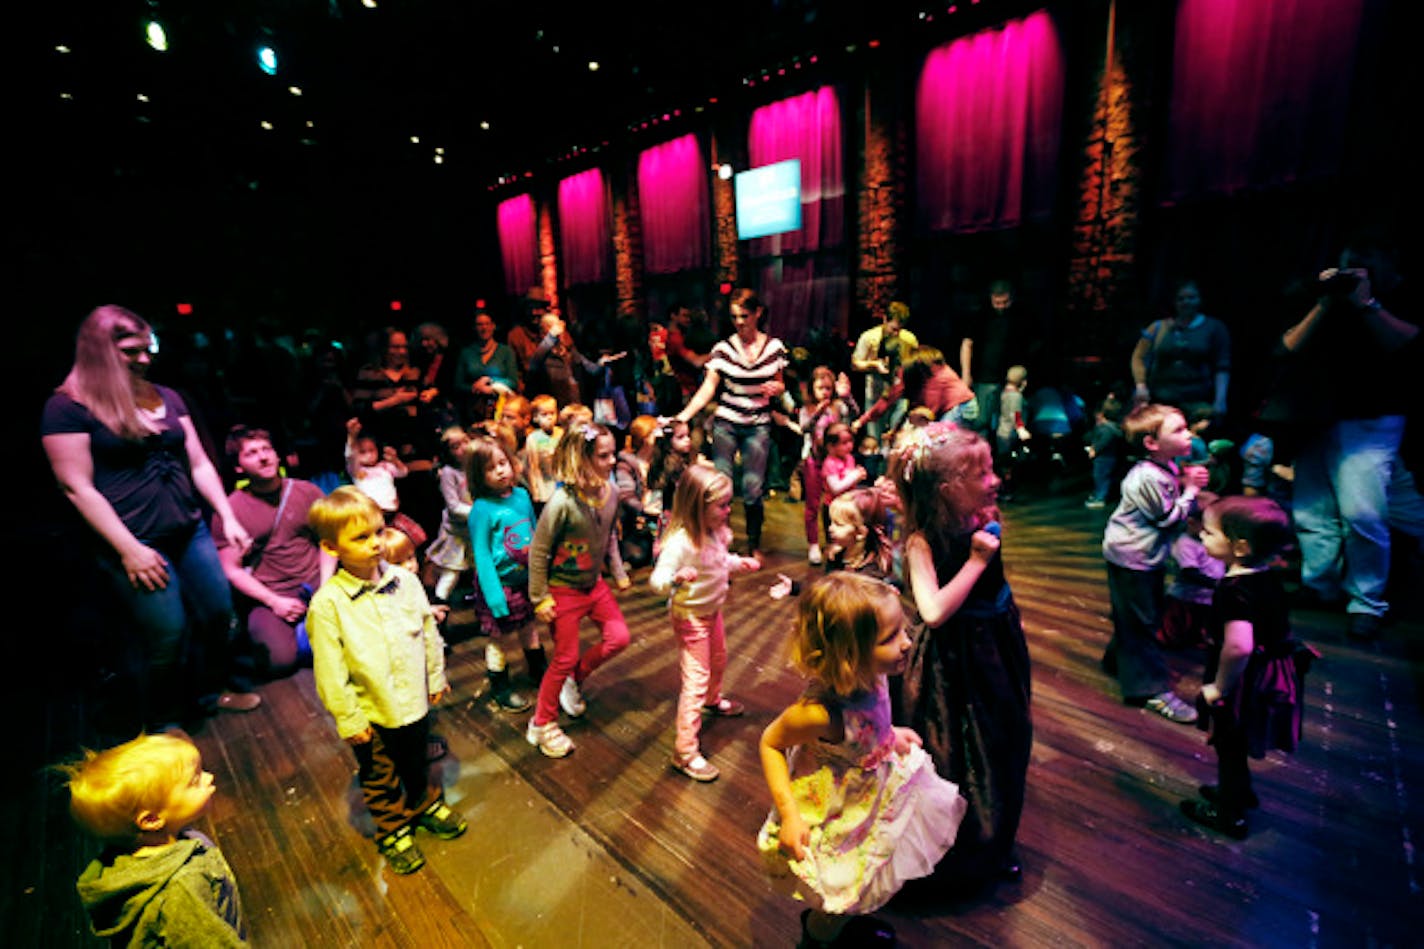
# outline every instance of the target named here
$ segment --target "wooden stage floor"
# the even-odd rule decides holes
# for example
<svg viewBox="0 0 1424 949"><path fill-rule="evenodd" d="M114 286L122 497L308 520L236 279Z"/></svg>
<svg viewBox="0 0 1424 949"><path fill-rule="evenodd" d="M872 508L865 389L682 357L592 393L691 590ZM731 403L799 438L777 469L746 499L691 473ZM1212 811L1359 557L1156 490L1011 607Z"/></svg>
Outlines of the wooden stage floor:
<svg viewBox="0 0 1424 949"><path fill-rule="evenodd" d="M563 761L544 759L522 739L527 717L491 712L484 701L483 639L455 631L451 668L454 697L437 715L452 752L436 766L451 801L470 821L470 833L448 843L421 836L429 863L412 878L389 873L364 834L352 759L315 697L309 671L263 687L259 711L215 717L196 737L220 790L202 827L218 841L238 876L254 945L422 947L791 946L797 937L799 907L772 892L761 873L752 841L769 804L755 749L760 730L800 689L781 657L793 603L764 595L775 569L806 575L800 504L769 504L770 572L736 580L726 616L730 653L726 690L749 706L746 718L710 722L703 747L724 775L713 785L697 785L668 769L678 677L676 648L663 609L640 570L621 603L633 631L633 645L589 680L587 717L567 724L578 750ZM1400 572L1401 617L1375 645L1346 641L1343 616L1303 612L1294 617L1298 633L1324 653L1309 681L1305 742L1297 755L1252 764L1262 806L1244 843L1215 836L1180 817L1177 802L1215 774L1202 733L1122 705L1097 663L1110 628L1099 540L1104 513L1081 508L1082 491L1045 489L1005 510L1004 554L1033 655L1035 742L1020 843L1025 879L975 894L905 894L885 910L906 945L1064 946L1141 945L1399 946L1424 944L1424 904L1414 844L1424 830L1421 577ZM91 946L72 882L95 848L72 831L56 781L42 766L99 737L79 693L84 678L54 671L86 664L71 653L35 670L15 669L11 722L20 725L19 769L5 785L0 837L8 856L0 873L0 924L6 946ZM1181 653L1172 659L1191 695L1199 683L1200 657Z"/></svg>

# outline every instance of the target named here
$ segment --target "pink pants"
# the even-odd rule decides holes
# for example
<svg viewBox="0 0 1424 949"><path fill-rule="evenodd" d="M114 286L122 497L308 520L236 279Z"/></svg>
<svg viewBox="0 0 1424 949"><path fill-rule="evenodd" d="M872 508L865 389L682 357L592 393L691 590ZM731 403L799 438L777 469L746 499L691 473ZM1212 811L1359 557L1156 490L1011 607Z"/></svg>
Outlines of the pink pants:
<svg viewBox="0 0 1424 949"><path fill-rule="evenodd" d="M708 616L673 619L674 630L680 642L681 687L676 716L675 756L684 763L699 754L698 738L700 731L703 705L716 705L721 699L721 685L726 663L726 650L723 617L720 611Z"/></svg>
<svg viewBox="0 0 1424 949"><path fill-rule="evenodd" d="M542 726L557 719L559 694L565 681L571 674L579 685L601 664L623 650L629 644L629 630L611 591L601 577L589 591L551 585L548 590L555 603L556 617L550 627L554 643L554 654L540 686L533 722ZM579 642L579 625L584 616L591 618L601 631L600 642L580 655Z"/></svg>
<svg viewBox="0 0 1424 949"><path fill-rule="evenodd" d="M820 515L821 501L824 488L824 480L819 463L813 453L804 459L802 472L805 534L808 545L818 543L818 519Z"/></svg>

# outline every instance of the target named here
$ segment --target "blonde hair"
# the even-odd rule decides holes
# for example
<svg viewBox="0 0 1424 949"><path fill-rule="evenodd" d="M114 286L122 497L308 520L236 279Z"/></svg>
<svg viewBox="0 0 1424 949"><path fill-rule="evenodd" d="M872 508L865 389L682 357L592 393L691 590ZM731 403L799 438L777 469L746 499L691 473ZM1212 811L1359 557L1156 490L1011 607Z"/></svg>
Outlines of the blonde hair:
<svg viewBox="0 0 1424 949"><path fill-rule="evenodd" d="M1134 448L1140 449L1144 447L1144 439L1149 436L1158 437L1161 429L1167 418L1172 415L1182 415L1181 410L1173 406L1157 403L1146 403L1133 408L1122 422L1122 430L1125 441Z"/></svg>
<svg viewBox="0 0 1424 949"><path fill-rule="evenodd" d="M898 603L899 596L892 586L866 575L847 571L838 571L816 580L802 596L791 642L790 659L796 669L829 692L844 697L873 685L874 675L871 661L880 633L882 611L888 602Z"/></svg>
<svg viewBox="0 0 1424 949"><path fill-rule="evenodd" d="M536 396L529 402L531 409L531 418L533 413L542 412L550 412L554 413L557 420L558 412L558 405L553 396L546 394L541 394Z"/></svg>
<svg viewBox="0 0 1424 949"><path fill-rule="evenodd" d="M390 564L403 565L416 558L416 547L412 539L403 531L398 528L387 526L382 529L381 536L384 560Z"/></svg>
<svg viewBox="0 0 1424 949"><path fill-rule="evenodd" d="M729 499L733 490L731 478L711 466L693 464L687 467L679 479L674 494L667 528L669 532L678 528L684 530L694 545L700 548L708 533L705 514L707 506L715 499L725 494Z"/></svg>
<svg viewBox="0 0 1424 949"><path fill-rule="evenodd" d="M592 409L580 403L574 402L567 404L560 409L557 418L557 426L564 431L568 431L580 423L593 423L594 418Z"/></svg>
<svg viewBox="0 0 1424 949"><path fill-rule="evenodd" d="M443 450L446 454L446 462L454 462L453 450L455 442L459 439L469 440L471 436L464 428L458 425L452 425L445 428L440 435L440 442Z"/></svg>
<svg viewBox="0 0 1424 949"><path fill-rule="evenodd" d="M605 427L589 421L585 422L579 421L566 430L554 450L554 466L557 476L569 488L584 496L601 502L610 488L609 480L594 473L591 460L601 439L606 438L613 442L613 436Z"/></svg>
<svg viewBox="0 0 1424 949"><path fill-rule="evenodd" d="M1021 365L1013 365L1008 368L1006 375L1006 382L1015 386L1021 386L1028 377L1027 369Z"/></svg>
<svg viewBox="0 0 1424 949"><path fill-rule="evenodd" d="M197 748L188 738L170 734L145 735L100 752L84 749L82 759L56 768L65 776L70 795L70 813L77 825L105 842L132 844L137 841L139 831L137 820L144 811L160 812L166 805L174 789L188 782L201 759Z"/></svg>
<svg viewBox="0 0 1424 949"><path fill-rule="evenodd" d="M941 537L975 528L996 518L998 512L994 509L972 510L959 509L950 498L961 484L975 458L980 456L987 443L973 431L948 423L935 422L916 430L890 457L889 474L900 496L906 519L907 533L935 534ZM946 485L951 489L947 492L941 489Z"/></svg>
<svg viewBox="0 0 1424 949"><path fill-rule="evenodd" d="M347 524L358 518L363 518L366 524L376 527L384 525L384 516L376 502L358 488L348 485L337 488L327 495L313 502L309 510L308 525L323 543L334 545Z"/></svg>
<svg viewBox="0 0 1424 949"><path fill-rule="evenodd" d="M152 338L152 327L135 313L116 305L106 305L95 308L81 324L77 332L74 364L58 390L85 408L101 423L117 435L128 440L140 440L158 431L157 427L141 413L134 394L134 379L125 356L118 349L119 340L130 337Z"/></svg>
<svg viewBox="0 0 1424 949"><path fill-rule="evenodd" d="M872 488L858 488L843 493L832 500L828 507L828 516L833 523L846 523L866 529L865 548L866 560L873 563L885 575L890 575L893 569L893 546L889 530L889 521L884 500L879 492Z"/></svg>

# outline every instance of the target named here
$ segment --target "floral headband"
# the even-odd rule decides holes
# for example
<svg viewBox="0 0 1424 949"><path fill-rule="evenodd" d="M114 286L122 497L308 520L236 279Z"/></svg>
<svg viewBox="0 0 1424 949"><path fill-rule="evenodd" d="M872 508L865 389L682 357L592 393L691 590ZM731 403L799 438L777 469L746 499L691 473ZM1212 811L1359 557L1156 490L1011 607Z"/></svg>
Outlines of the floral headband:
<svg viewBox="0 0 1424 949"><path fill-rule="evenodd" d="M935 449L945 444L960 429L954 422L933 422L913 432L906 443L896 450L895 455L901 462L904 480L908 481L914 478L917 468L926 464Z"/></svg>

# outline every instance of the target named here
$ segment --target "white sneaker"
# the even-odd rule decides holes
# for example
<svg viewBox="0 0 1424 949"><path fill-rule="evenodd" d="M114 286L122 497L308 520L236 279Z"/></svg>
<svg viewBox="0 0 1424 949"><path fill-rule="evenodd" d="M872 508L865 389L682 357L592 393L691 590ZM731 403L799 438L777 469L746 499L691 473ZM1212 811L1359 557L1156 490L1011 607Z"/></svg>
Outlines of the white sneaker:
<svg viewBox="0 0 1424 949"><path fill-rule="evenodd" d="M582 698L579 688L573 677L569 676L565 681L561 689L559 698L560 704L564 711L572 717L580 717L586 712L586 704Z"/></svg>
<svg viewBox="0 0 1424 949"><path fill-rule="evenodd" d="M808 561L810 565L817 566L821 565L823 561L822 552L819 544L814 543L810 545L808 553Z"/></svg>
<svg viewBox="0 0 1424 949"><path fill-rule="evenodd" d="M543 755L553 758L561 758L568 755L575 748L572 742L554 721L542 726L537 725L531 720L526 731L526 740L532 745L536 746Z"/></svg>

